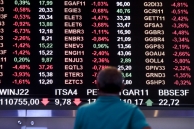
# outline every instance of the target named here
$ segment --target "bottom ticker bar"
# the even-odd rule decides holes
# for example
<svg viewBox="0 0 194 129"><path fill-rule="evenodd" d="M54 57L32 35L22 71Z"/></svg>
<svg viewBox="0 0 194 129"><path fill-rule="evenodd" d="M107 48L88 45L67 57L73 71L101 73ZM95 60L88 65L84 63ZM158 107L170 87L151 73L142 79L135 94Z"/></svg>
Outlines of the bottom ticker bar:
<svg viewBox="0 0 194 129"><path fill-rule="evenodd" d="M0 110L5 110L9 109L9 110L28 109L49 109L55 110L53 109L60 110L75 110L80 106L85 105L83 104L88 104L92 103L96 101L96 99L92 99L88 98L87 99L73 98L0 98ZM142 109L148 109L155 110L163 108L164 109L171 109L169 110L176 109L194 109L194 105L176 103L180 101L175 101L178 99L175 99L165 100L165 103L163 103L163 99L161 102L158 102L158 100L144 99L119 99L122 101L126 103L133 104L138 106Z"/></svg>

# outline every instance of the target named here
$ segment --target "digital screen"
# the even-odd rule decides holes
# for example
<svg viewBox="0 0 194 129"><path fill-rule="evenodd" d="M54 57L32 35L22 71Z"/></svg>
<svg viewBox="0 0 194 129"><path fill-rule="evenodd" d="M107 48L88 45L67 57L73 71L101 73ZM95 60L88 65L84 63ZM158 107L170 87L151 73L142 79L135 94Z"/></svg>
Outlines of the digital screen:
<svg viewBox="0 0 194 129"><path fill-rule="evenodd" d="M0 0L0 109L67 109L74 110L83 104L95 102L98 92L96 85L96 77L98 72L102 69L108 66L116 66L122 73L124 78L125 88L120 93L121 101L137 105L141 108L156 109L160 108L165 109L192 109L194 106L194 72L194 61L193 57L194 53L194 8L193 10L194 2L190 0L106 0L102 1L92 0L83 1L63 0Z"/></svg>

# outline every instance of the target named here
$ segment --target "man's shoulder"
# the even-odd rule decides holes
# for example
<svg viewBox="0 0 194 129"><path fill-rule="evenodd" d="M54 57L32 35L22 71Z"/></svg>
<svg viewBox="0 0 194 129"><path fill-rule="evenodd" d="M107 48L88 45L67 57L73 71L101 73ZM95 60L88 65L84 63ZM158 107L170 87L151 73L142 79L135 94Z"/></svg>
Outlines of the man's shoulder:
<svg viewBox="0 0 194 129"><path fill-rule="evenodd" d="M97 102L93 102L89 104L88 103L83 105L78 108L80 110L86 110L84 109L88 110L90 108L94 107L96 103Z"/></svg>
<svg viewBox="0 0 194 129"><path fill-rule="evenodd" d="M121 103L117 103L117 106L121 108L126 108L124 109L132 110L138 108L136 105L122 102ZM85 104L79 107L78 109L81 110L87 110L92 109L98 106L99 105L95 102L93 102L89 104Z"/></svg>
<svg viewBox="0 0 194 129"><path fill-rule="evenodd" d="M122 106L123 108L131 111L139 107L137 107L137 106L133 104L125 103L123 102Z"/></svg>
<svg viewBox="0 0 194 129"><path fill-rule="evenodd" d="M96 106L95 107L95 103L91 103L89 104L84 104L80 106L77 110L77 112L78 112L82 114L86 114L85 115L89 113L89 112L93 112L91 111L95 110Z"/></svg>
<svg viewBox="0 0 194 129"><path fill-rule="evenodd" d="M133 104L125 103L124 104L124 105L130 108L137 108L137 106Z"/></svg>

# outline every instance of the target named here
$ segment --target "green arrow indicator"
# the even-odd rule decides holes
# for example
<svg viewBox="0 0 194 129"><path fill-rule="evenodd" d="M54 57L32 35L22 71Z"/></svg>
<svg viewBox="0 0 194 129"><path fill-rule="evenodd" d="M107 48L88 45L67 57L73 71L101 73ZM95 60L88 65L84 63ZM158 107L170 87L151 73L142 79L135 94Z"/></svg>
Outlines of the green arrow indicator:
<svg viewBox="0 0 194 129"><path fill-rule="evenodd" d="M146 103L146 106L152 106L153 103L152 100L148 99L145 103Z"/></svg>

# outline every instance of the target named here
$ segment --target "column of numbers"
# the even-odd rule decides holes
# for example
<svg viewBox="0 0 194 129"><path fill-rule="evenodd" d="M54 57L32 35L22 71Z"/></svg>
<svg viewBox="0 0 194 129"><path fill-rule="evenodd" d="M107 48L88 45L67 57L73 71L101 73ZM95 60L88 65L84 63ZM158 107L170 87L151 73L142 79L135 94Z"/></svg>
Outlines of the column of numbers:
<svg viewBox="0 0 194 129"><path fill-rule="evenodd" d="M131 52L131 32L130 28L131 24L131 19L130 12L131 14L130 6L130 2L116 2L117 10L116 9L117 15L117 42L118 50L117 54L119 57L119 62L118 69L121 70L122 70L124 79L125 77L125 82L123 82L127 85L131 85L132 84L132 80L130 79L132 76L131 69L132 71L132 66L130 65L132 61L131 58L132 53Z"/></svg>
<svg viewBox="0 0 194 129"><path fill-rule="evenodd" d="M191 75L190 70L191 72L190 61L190 43L189 34L190 36L189 27L189 23L188 25L189 20L188 13L189 15L188 7L188 3L186 2L181 2L175 1L177 2L174 2L170 5L174 8L171 10L172 16L171 20L173 21L173 26L172 24L173 32L172 31L173 39L172 38L173 45L173 50L174 50L173 54L174 58L173 62L175 66L174 66L173 70L175 71L173 76L175 77L174 85L181 86L187 86L191 85Z"/></svg>
<svg viewBox="0 0 194 129"><path fill-rule="evenodd" d="M108 2L104 1L100 1L96 2L92 2L92 7L93 7L91 11L93 15L92 16L92 25L93 29L91 33L92 33L93 49L92 54L94 58L92 59L93 67L92 65L92 70L94 71L92 75L95 79L98 71L106 67L107 67L110 62L109 58L110 54L108 50L109 48L109 44L108 44L110 40L109 37L109 15L108 17L109 12L108 8L109 6ZM96 84L96 80L91 83Z"/></svg>
<svg viewBox="0 0 194 129"><path fill-rule="evenodd" d="M30 61L31 63L30 56L31 55L30 48L31 48L30 44L31 38L30 36L31 32L30 28L31 26L30 22L31 20L31 15L30 17L31 12L30 5L30 1L24 0L15 0L14 3L15 6L13 10L14 14L13 17L14 21L13 25L14 27L13 31L14 35L13 40L14 42L13 47L14 49L12 53L13 55L13 61L15 65L12 67L14 70L15 71L11 74L14 78L15 79L11 82L14 84L19 85L30 85L31 81L30 83Z"/></svg>
<svg viewBox="0 0 194 129"><path fill-rule="evenodd" d="M51 0L40 0L39 3L39 33L41 38L41 42L39 44L39 56L42 58L40 59L41 63L39 65L39 75L40 79L39 80L39 84L44 85L49 85L53 84L53 79L52 79L54 75L53 74L53 54L54 54L53 49L53 1Z"/></svg>

